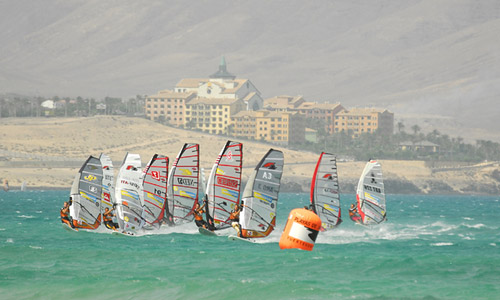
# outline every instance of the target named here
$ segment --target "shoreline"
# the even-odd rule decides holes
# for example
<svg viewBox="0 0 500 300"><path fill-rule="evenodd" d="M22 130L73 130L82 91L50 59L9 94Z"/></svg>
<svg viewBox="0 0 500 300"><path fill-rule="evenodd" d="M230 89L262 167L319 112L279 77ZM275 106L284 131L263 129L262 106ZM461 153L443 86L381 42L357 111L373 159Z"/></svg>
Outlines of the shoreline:
<svg viewBox="0 0 500 300"><path fill-rule="evenodd" d="M69 190L76 173L89 155L97 156L101 153L109 154L114 163L115 175L119 168L124 155L128 152L140 154L144 165L155 152L168 156L172 165L183 143L194 142L200 144L200 166L204 167L205 176L208 176L212 166L225 142L232 137L214 135L166 126L141 118L134 118L119 116L97 116L82 118L36 118L0 119L0 182L7 179L12 190L17 188L26 180L27 189ZM500 195L500 162L490 162L466 166L462 164L451 162L444 168L438 168L425 161L379 160L383 170L386 194L481 195ZM283 151L285 158L285 163L281 188L283 192L308 192L319 153L287 149L280 146L254 141L240 140L244 144L243 155L244 166L242 173L244 183L263 155L271 148ZM362 161L337 162L340 190L354 193L359 178L366 162Z"/></svg>

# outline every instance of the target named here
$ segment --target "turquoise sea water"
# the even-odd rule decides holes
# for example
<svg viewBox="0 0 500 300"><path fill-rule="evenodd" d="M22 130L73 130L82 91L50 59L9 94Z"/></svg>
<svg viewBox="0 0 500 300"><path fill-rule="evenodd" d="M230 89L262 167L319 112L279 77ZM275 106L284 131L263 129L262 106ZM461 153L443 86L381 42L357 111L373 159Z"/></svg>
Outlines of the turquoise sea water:
<svg viewBox="0 0 500 300"><path fill-rule="evenodd" d="M319 234L313 252L297 250L279 250L278 241L290 210L308 203L308 194L280 194L277 228L270 237L257 244L229 240L225 237L210 237L199 235L194 224L179 227L174 230L164 229L159 233L136 237L116 236L108 233L68 232L62 228L59 218L59 209L68 196L68 191L38 191L0 193L0 299L276 299L500 299L500 197L393 195L387 197L388 223L370 229L355 225L348 218L337 230ZM342 195L343 216L347 218L347 209L354 195Z"/></svg>

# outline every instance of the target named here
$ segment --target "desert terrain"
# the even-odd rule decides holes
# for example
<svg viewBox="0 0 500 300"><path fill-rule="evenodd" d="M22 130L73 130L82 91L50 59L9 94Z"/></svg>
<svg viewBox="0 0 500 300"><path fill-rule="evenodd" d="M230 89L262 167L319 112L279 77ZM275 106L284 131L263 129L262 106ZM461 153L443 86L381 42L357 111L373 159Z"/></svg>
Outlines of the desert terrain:
<svg viewBox="0 0 500 300"><path fill-rule="evenodd" d="M204 168L207 177L223 145L230 137L212 135L165 126L142 118L133 118L121 116L96 116L85 118L8 118L0 119L0 181L7 179L11 190L18 189L24 181L28 189L70 189L72 181L79 168L89 155L97 156L101 153L109 154L114 163L115 171L119 169L122 159L127 152L140 153L144 166L154 153L167 155L172 163L184 143L200 143L200 166ZM498 195L500 188L500 167L498 162L485 162L475 165L451 164L441 164L438 169L423 161L411 161L381 160L387 194L407 193L458 194L487 194ZM278 149L284 151L285 161L282 191L297 192L308 192L312 175L319 153L291 150L275 145L251 141L240 140L244 145L244 166L243 175L244 181L251 174L252 170L269 148ZM342 193L355 193L355 187L365 163L361 161L340 161L338 165L339 179Z"/></svg>

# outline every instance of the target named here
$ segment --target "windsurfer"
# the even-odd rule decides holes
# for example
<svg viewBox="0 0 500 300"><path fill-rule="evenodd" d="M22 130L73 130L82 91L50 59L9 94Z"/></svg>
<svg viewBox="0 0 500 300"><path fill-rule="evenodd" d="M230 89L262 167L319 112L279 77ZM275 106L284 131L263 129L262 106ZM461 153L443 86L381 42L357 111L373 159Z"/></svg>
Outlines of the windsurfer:
<svg viewBox="0 0 500 300"><path fill-rule="evenodd" d="M204 205L200 207L199 203L196 203L193 212L194 216L196 225L199 227L204 227L202 228L207 229L206 223L203 219L203 213L205 213L204 208L206 203L202 204Z"/></svg>
<svg viewBox="0 0 500 300"><path fill-rule="evenodd" d="M109 229L116 230L119 226L119 225L113 222L113 216L115 216L116 215L112 213L115 209L115 207L113 207L110 211L108 207L106 207L103 216L103 218L105 226Z"/></svg>
<svg viewBox="0 0 500 300"><path fill-rule="evenodd" d="M69 204L68 202L64 202L63 208L61 208L60 213L62 223L64 223L73 228L74 228L74 226L69 217Z"/></svg>
<svg viewBox="0 0 500 300"><path fill-rule="evenodd" d="M237 235L238 237L242 237L241 230L241 226L239 223L239 217L241 210L240 206L237 203L234 207L234 208L230 214L228 219L231 223L231 226L237 231Z"/></svg>
<svg viewBox="0 0 500 300"><path fill-rule="evenodd" d="M349 215L352 221L356 222L357 223L361 224L361 216L360 216L354 203L352 203L350 208L349 211Z"/></svg>

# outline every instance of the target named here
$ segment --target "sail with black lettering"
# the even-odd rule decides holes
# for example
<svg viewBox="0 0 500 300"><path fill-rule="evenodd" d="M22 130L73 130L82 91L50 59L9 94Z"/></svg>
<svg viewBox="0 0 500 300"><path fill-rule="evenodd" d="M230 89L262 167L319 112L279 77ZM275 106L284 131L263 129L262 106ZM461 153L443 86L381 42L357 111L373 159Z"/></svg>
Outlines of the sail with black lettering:
<svg viewBox="0 0 500 300"><path fill-rule="evenodd" d="M100 162L96 157L90 156L83 165L75 179L72 187L71 196L70 215L72 219L74 227L77 228L92 230L97 229L101 223L101 208L102 186L102 166Z"/></svg>
<svg viewBox="0 0 500 300"><path fill-rule="evenodd" d="M314 173L311 186L310 200L314 211L320 218L322 222L322 226L323 230L331 229L337 226L342 222L341 217L340 198L336 158L333 154L322 152L319 158Z"/></svg>
<svg viewBox="0 0 500 300"><path fill-rule="evenodd" d="M206 199L208 202L208 209L206 210L207 220L210 229L215 230L226 228L230 226L228 219L231 211L237 203L239 204L240 195L243 148L242 143L230 141L227 141L212 168L207 184Z"/></svg>
<svg viewBox="0 0 500 300"><path fill-rule="evenodd" d="M142 169L140 156L137 154L133 154L127 153L117 176L115 191L116 211L119 228L124 231L130 233L134 233L141 229L145 223L144 219L142 177Z"/></svg>
<svg viewBox="0 0 500 300"><path fill-rule="evenodd" d="M102 194L101 209L101 213L104 213L105 208L112 209L114 203L114 171L112 161L108 155L101 153L99 159L101 163L102 167L103 176L102 181Z"/></svg>
<svg viewBox="0 0 500 300"><path fill-rule="evenodd" d="M167 199L167 183L169 158L166 156L155 154L148 163L144 169L143 180L144 204L144 214L146 225L144 226L159 228L164 218Z"/></svg>
<svg viewBox="0 0 500 300"><path fill-rule="evenodd" d="M283 153L278 150L270 149L258 164L246 184L242 197L242 210L240 214L240 223L243 237L252 238L259 238L268 236L274 230L276 223L276 213L280 186L284 163Z"/></svg>
<svg viewBox="0 0 500 300"><path fill-rule="evenodd" d="M198 201L199 175L199 145L192 143L185 143L173 164L173 166L169 177L168 192L167 196L168 200L168 209L167 214L171 222L176 225L193 221L194 217L193 212L194 206Z"/></svg>
<svg viewBox="0 0 500 300"><path fill-rule="evenodd" d="M372 225L381 223L386 220L386 202L383 179L382 170L380 163L374 160L370 160L365 167L358 183L357 190L357 208L363 225Z"/></svg>

